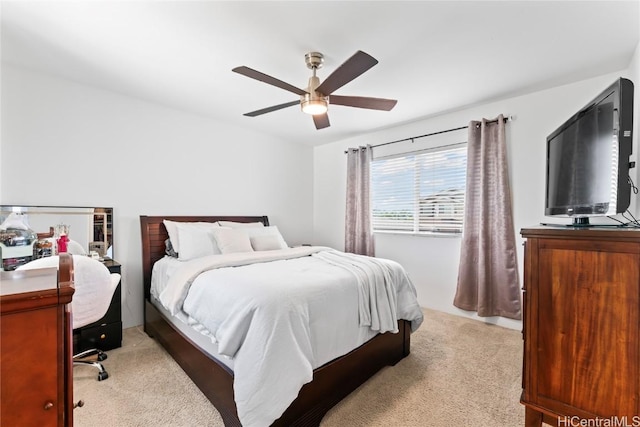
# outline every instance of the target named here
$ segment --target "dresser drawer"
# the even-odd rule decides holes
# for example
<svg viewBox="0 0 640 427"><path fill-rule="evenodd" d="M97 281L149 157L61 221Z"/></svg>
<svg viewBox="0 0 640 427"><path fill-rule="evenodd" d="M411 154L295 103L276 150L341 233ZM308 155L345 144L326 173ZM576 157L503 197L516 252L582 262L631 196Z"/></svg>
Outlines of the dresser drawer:
<svg viewBox="0 0 640 427"><path fill-rule="evenodd" d="M99 325L94 327L87 328L83 328L74 331L74 355L85 350L96 348L104 351L116 348L121 347L122 337L122 322L118 321L113 323Z"/></svg>

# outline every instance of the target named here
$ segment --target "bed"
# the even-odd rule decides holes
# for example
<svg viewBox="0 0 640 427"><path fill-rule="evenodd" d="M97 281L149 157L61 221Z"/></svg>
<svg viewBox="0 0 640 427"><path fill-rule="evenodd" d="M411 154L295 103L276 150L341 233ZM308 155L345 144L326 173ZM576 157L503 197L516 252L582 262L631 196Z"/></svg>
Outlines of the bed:
<svg viewBox="0 0 640 427"><path fill-rule="evenodd" d="M144 289L144 327L147 334L157 340L169 353L218 410L226 427L242 425L234 397L234 367L219 357L215 357L206 351L201 339L188 331L172 319L172 314L157 303L152 295L152 272L155 263L165 258L165 243L169 235L162 221L167 220L181 222L207 222L230 221L238 223L262 223L265 227L270 225L267 216L140 216L141 227ZM410 320L397 320L397 333L380 333L352 350L321 365L313 370L311 381L303 385L296 397L285 410L271 425L276 426L318 426L324 415L341 400L385 366L394 365L410 354L410 335L412 326Z"/></svg>

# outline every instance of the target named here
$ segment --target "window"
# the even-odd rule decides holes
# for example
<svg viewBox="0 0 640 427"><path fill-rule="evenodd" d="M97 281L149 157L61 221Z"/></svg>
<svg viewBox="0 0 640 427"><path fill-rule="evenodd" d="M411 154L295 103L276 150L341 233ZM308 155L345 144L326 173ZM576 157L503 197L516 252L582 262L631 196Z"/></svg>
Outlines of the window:
<svg viewBox="0 0 640 427"><path fill-rule="evenodd" d="M380 158L373 160L371 165L372 217L374 231L395 231L417 233L461 233L463 224L467 150L466 143L462 143L418 152Z"/></svg>

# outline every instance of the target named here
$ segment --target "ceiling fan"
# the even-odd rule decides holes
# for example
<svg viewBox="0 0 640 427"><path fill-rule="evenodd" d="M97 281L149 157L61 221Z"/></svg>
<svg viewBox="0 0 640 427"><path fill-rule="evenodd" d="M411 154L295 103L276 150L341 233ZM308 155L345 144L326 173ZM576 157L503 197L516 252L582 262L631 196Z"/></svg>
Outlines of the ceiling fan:
<svg viewBox="0 0 640 427"><path fill-rule="evenodd" d="M306 66L313 71L313 75L309 79L308 86L303 90L270 76L245 66L236 67L232 71L291 92L299 96L300 100L293 101L265 108L244 114L246 116L253 117L299 104L304 112L312 115L316 129L322 129L330 126L327 110L330 104L369 109L389 111L396 105L397 100L379 98L333 95L333 92L358 77L378 63L376 59L362 51L358 51L342 64L321 83L315 72L323 66L324 58L320 52L310 52L305 55Z"/></svg>

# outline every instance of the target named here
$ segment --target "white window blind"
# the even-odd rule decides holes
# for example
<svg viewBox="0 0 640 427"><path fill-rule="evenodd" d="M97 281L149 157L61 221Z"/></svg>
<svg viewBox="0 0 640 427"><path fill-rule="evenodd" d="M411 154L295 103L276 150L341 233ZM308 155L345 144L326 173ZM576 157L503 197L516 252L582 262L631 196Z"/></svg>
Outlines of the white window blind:
<svg viewBox="0 0 640 427"><path fill-rule="evenodd" d="M418 233L461 233L464 213L464 203L466 172L467 143L462 143L418 152L406 153L401 155L385 157L373 160L371 165L372 219L374 231L394 231Z"/></svg>

